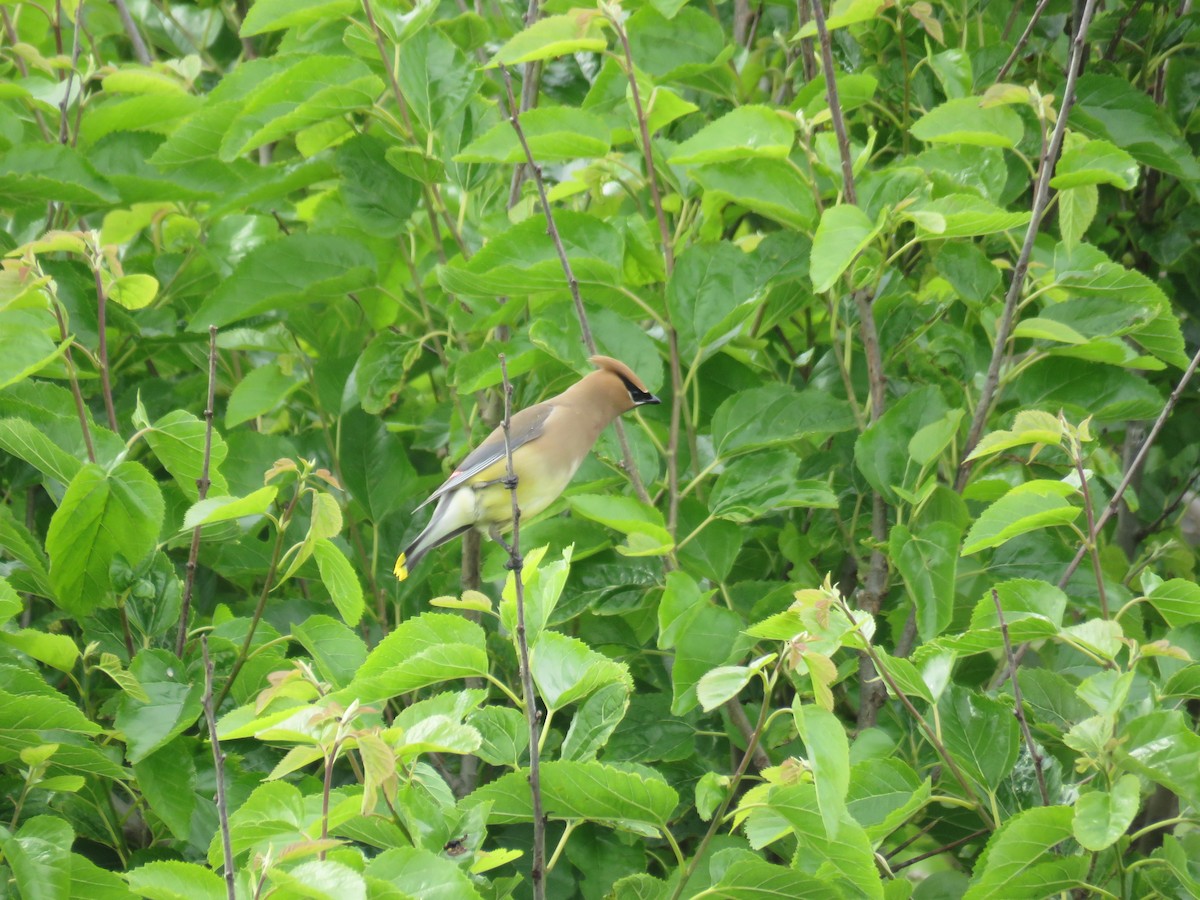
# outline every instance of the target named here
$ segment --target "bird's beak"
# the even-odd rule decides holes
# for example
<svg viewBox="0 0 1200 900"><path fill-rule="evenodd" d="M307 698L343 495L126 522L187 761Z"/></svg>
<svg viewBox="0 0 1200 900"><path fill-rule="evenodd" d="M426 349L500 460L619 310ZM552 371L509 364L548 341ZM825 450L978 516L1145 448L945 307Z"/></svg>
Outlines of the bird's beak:
<svg viewBox="0 0 1200 900"><path fill-rule="evenodd" d="M637 405L658 405L662 402L660 398L652 394L648 394L645 399L640 399Z"/></svg>

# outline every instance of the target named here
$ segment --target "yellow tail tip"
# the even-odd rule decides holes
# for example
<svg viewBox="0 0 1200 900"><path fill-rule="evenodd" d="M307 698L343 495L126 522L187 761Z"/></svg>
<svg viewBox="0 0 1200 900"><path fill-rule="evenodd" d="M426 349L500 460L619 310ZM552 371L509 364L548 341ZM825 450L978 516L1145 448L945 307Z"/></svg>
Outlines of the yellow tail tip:
<svg viewBox="0 0 1200 900"><path fill-rule="evenodd" d="M406 565L406 553L401 553L397 559L394 569L394 574L398 580L402 581L407 579L408 575L408 569Z"/></svg>

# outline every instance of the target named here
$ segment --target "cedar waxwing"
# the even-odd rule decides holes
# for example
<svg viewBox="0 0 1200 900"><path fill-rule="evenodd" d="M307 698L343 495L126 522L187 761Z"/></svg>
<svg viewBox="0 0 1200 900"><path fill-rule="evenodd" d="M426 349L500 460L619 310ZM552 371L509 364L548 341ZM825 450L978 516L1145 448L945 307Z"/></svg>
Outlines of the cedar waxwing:
<svg viewBox="0 0 1200 900"><path fill-rule="evenodd" d="M626 365L610 357L592 356L589 361L598 368L559 395L511 415L509 443L517 482L517 500L522 517L535 515L550 505L564 490L605 427L618 416L641 405L661 403ZM446 481L417 509L437 499L437 505L428 526L398 557L393 573L402 581L427 552L475 527L498 539L500 531L512 528L511 494L506 484L507 464L503 426L498 427L468 455Z"/></svg>

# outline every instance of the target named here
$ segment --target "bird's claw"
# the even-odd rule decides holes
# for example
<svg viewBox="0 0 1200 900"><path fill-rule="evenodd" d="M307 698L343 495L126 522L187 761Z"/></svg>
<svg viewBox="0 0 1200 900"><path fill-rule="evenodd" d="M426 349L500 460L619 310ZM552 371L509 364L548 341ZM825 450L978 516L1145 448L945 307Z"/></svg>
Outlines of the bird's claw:
<svg viewBox="0 0 1200 900"><path fill-rule="evenodd" d="M516 490L520 479L515 474L510 476L506 476L500 479L500 483L506 488L510 490Z"/></svg>
<svg viewBox="0 0 1200 900"><path fill-rule="evenodd" d="M510 550L510 557L504 564L504 568L513 571L520 571L523 567L523 556L513 555Z"/></svg>

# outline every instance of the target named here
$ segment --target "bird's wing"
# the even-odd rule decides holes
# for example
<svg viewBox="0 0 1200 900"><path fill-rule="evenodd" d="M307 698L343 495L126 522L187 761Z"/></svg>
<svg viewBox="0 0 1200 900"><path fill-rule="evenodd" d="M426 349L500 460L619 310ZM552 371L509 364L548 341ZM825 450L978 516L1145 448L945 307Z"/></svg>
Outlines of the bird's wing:
<svg viewBox="0 0 1200 900"><path fill-rule="evenodd" d="M500 425L484 441L463 460L447 480L422 503L414 512L460 486L477 474L505 457L505 442L503 429ZM539 403L514 413L511 418L509 444L512 452L542 435L546 421L555 408L549 403Z"/></svg>

